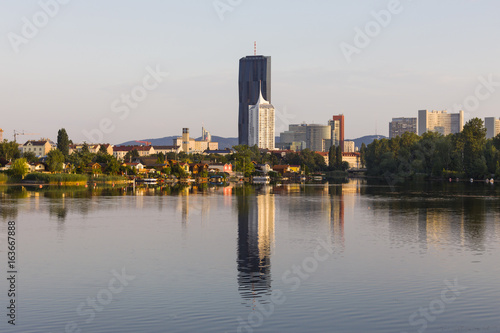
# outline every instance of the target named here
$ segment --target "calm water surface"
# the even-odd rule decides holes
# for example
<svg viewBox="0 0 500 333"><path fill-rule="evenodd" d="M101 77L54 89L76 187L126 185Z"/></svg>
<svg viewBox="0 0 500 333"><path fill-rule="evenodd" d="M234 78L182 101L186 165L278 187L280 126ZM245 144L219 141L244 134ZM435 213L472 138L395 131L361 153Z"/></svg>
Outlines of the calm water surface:
<svg viewBox="0 0 500 333"><path fill-rule="evenodd" d="M351 332L500 332L500 184L409 184L396 187L356 180L344 185L297 185L258 188L190 189L76 189L0 187L0 265L3 275L7 275L7 222L16 221L18 250L17 315L15 328L7 324L8 286L5 277L0 284L1 332Z"/></svg>

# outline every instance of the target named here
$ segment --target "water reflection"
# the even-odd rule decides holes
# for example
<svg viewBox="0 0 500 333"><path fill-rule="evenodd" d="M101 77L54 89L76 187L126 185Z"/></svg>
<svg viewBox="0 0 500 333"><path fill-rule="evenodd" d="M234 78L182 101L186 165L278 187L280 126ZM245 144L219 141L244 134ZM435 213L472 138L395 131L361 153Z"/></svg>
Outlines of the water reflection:
<svg viewBox="0 0 500 333"><path fill-rule="evenodd" d="M264 193L258 193L256 196L243 193L237 196L238 221L237 267L238 273L238 284L241 297L247 300L254 300L270 293L271 291L271 251L274 241L275 209L275 196L269 193L270 188L265 188Z"/></svg>

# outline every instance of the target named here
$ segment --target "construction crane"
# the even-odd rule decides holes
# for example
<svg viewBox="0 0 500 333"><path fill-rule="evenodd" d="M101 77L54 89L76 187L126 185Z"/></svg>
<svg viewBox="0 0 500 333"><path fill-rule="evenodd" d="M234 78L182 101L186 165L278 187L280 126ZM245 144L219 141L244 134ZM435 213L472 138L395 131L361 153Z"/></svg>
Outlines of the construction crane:
<svg viewBox="0 0 500 333"><path fill-rule="evenodd" d="M19 132L15 130L14 131L14 142L17 142L17 136L22 135L40 135L40 133L25 133L24 131L20 132Z"/></svg>
<svg viewBox="0 0 500 333"><path fill-rule="evenodd" d="M134 142L143 143L147 146L151 146L151 142L145 141L141 141L135 140L136 141Z"/></svg>

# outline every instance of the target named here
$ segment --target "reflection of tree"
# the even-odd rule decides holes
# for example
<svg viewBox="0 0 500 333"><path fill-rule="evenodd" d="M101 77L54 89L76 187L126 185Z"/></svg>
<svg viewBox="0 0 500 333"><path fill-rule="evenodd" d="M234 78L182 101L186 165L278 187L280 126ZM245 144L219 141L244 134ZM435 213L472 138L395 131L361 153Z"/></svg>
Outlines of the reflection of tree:
<svg viewBox="0 0 500 333"><path fill-rule="evenodd" d="M237 195L238 219L238 251L237 256L238 278L239 289L241 296L245 299L254 299L270 293L271 289L271 275L270 271L271 265L270 259L271 253L271 249L274 239L275 205L274 196L267 194L253 196Z"/></svg>

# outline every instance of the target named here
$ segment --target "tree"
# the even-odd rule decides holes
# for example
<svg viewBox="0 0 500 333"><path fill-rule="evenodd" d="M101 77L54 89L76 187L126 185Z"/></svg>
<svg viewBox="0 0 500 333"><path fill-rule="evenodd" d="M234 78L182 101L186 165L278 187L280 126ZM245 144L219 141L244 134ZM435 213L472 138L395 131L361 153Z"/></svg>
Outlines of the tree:
<svg viewBox="0 0 500 333"><path fill-rule="evenodd" d="M366 164L366 155L367 147L365 143L363 142L360 149L360 163L363 168Z"/></svg>
<svg viewBox="0 0 500 333"><path fill-rule="evenodd" d="M15 142L10 142L6 140L4 140L4 141L0 143L0 157L4 158L7 160L11 161L11 160L19 158L21 154L19 148L18 144Z"/></svg>
<svg viewBox="0 0 500 333"><path fill-rule="evenodd" d="M157 154L157 163L159 164L163 164L165 161L165 154L164 156L163 152L161 152Z"/></svg>
<svg viewBox="0 0 500 333"><path fill-rule="evenodd" d="M107 163L106 168L105 166L105 171L107 174L114 175L118 174L120 170L120 164L117 160L116 158L112 157Z"/></svg>
<svg viewBox="0 0 500 333"><path fill-rule="evenodd" d="M21 178L23 179L25 175L29 173L29 167L25 158L19 158L14 161L10 169L11 174L15 177Z"/></svg>
<svg viewBox="0 0 500 333"><path fill-rule="evenodd" d="M328 153L329 159L329 166L331 169L335 168L336 162L336 146L332 145L329 149L329 155Z"/></svg>
<svg viewBox="0 0 500 333"><path fill-rule="evenodd" d="M138 158L140 156L138 151L136 150L138 149L134 149L130 151L124 156L124 161L129 161L129 164L134 158Z"/></svg>
<svg viewBox="0 0 500 333"><path fill-rule="evenodd" d="M68 156L69 154L69 138L67 133L65 129L61 128L58 132L57 139L57 148L63 155L64 156Z"/></svg>
<svg viewBox="0 0 500 333"><path fill-rule="evenodd" d="M105 146L106 145L100 145L100 147L98 153L101 154L105 155L109 155L107 150Z"/></svg>
<svg viewBox="0 0 500 333"><path fill-rule="evenodd" d="M39 161L39 160L34 152L29 152L29 151L22 154L22 157L26 159L28 163L35 163Z"/></svg>
<svg viewBox="0 0 500 333"><path fill-rule="evenodd" d="M50 151L47 156L47 163L49 171L54 172L61 172L63 169L63 164L65 160L65 157L62 152L57 149Z"/></svg>
<svg viewBox="0 0 500 333"><path fill-rule="evenodd" d="M337 170L341 170L342 168L342 150L340 146L340 145L336 147L336 154L335 167Z"/></svg>
<svg viewBox="0 0 500 333"><path fill-rule="evenodd" d="M487 169L486 164L486 160L484 159L483 152L486 141L486 129L484 128L484 124L482 120L478 118L474 118L465 124L462 132L462 136L464 141L464 167L468 176L473 177L482 177L484 174L484 170Z"/></svg>

